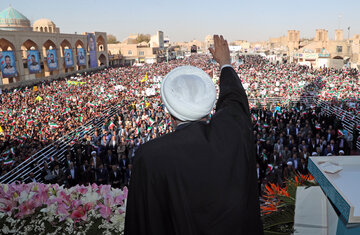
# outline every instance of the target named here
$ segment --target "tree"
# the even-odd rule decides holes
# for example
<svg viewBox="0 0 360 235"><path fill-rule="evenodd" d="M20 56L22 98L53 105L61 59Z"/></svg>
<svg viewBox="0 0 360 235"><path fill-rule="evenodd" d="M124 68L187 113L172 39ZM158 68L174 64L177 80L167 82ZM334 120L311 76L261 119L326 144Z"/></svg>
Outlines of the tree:
<svg viewBox="0 0 360 235"><path fill-rule="evenodd" d="M107 36L107 40L108 44L114 44L118 43L117 39L115 38L117 37L111 34L108 34Z"/></svg>
<svg viewBox="0 0 360 235"><path fill-rule="evenodd" d="M139 34L136 40L137 40L138 43L144 42L144 41L148 43L150 40L150 35L148 34Z"/></svg>

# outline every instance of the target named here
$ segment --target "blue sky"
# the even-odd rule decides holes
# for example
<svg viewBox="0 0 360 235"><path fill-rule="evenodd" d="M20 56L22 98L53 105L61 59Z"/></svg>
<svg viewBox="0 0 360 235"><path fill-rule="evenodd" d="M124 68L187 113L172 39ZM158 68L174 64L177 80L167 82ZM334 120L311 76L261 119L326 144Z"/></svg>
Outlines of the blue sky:
<svg viewBox="0 0 360 235"><path fill-rule="evenodd" d="M146 1L140 0L56 0L32 0L0 0L0 10L7 8L9 4L33 21L40 18L49 18L60 28L61 32L66 33L97 31L104 31L117 36L118 40L122 40L132 33L145 33L154 34L157 30L161 30L173 41L188 41L194 39L203 40L207 34L222 34L231 41L236 40L247 40L251 41L266 40L270 37L278 37L286 34L288 29L295 29L300 30L300 37L314 37L316 28L324 28L329 30L329 37L334 39L334 31L339 25L339 15L341 15L341 26L344 30L344 37L347 38L347 27L351 26L351 35L360 33L360 0L303 0L299 1L287 0L250 0L246 1L240 0L235 1L223 0L214 1L176 0L150 0Z"/></svg>

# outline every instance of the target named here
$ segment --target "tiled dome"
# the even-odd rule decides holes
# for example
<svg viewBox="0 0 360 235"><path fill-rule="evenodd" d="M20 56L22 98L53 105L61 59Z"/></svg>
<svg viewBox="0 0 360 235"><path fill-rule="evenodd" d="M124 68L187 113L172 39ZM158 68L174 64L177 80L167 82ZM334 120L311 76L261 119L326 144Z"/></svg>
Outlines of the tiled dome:
<svg viewBox="0 0 360 235"><path fill-rule="evenodd" d="M5 30L30 31L32 30L30 23L30 20L18 11L10 6L9 7L1 12L0 13L0 29Z"/></svg>

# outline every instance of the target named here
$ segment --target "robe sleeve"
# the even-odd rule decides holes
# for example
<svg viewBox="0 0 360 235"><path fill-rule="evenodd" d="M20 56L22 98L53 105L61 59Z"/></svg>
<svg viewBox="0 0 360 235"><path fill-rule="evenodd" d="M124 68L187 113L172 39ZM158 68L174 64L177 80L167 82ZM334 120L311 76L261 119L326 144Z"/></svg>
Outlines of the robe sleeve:
<svg viewBox="0 0 360 235"><path fill-rule="evenodd" d="M250 115L248 101L247 96L239 78L235 71L232 67L226 67L221 70L220 81L220 91L219 98L216 105L216 111L219 111L224 108L231 108L232 111L238 114L246 114L250 120Z"/></svg>

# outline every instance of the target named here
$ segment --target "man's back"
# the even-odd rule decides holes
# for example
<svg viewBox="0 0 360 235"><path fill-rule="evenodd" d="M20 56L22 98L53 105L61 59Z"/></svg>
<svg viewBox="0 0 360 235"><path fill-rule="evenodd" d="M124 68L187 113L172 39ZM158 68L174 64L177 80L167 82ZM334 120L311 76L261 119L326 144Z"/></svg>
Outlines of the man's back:
<svg viewBox="0 0 360 235"><path fill-rule="evenodd" d="M208 76L198 75L205 73L193 68L175 69L167 75L162 82L161 89L162 100L172 116L173 123L178 126L176 131L146 143L139 148L135 155L134 166L128 196L125 226L125 234L170 235L174 234L185 235L212 234L216 235L247 234L263 234L260 218L255 158L248 100L239 78L230 64L230 54L227 42L221 37L214 35L214 41L215 49L210 49L211 54L221 67L219 99L216 104L216 113L208 123L200 120L209 113L215 101L215 88Z"/></svg>
<svg viewBox="0 0 360 235"><path fill-rule="evenodd" d="M142 145L136 155L134 174L137 178L131 181L130 191L144 192L144 195L129 195L129 201L126 225L126 234L260 234L262 229L259 216L255 163L255 157L247 99L242 87L232 87L234 80L229 83L219 85L225 88L225 93L221 94L217 106L217 111L209 123L198 121L180 125L176 131ZM232 68L224 68L222 72L222 79L239 79ZM143 206L148 207L147 211L142 210ZM132 216L138 218L137 220L132 220Z"/></svg>

